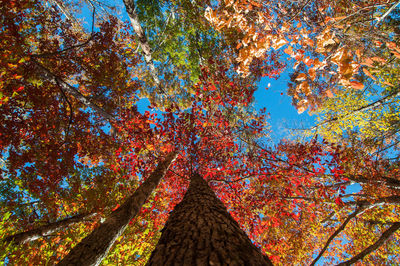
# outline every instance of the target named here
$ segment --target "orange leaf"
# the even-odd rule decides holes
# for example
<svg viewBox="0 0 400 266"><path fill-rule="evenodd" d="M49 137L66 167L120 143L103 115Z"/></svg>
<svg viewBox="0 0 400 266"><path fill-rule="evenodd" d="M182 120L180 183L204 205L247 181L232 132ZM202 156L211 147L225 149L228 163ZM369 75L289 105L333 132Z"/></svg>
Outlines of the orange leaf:
<svg viewBox="0 0 400 266"><path fill-rule="evenodd" d="M384 83L383 81L383 84L394 87L394 85L390 83L385 81Z"/></svg>
<svg viewBox="0 0 400 266"><path fill-rule="evenodd" d="M400 53L399 53L395 51L391 51L394 55L396 57L400 59Z"/></svg>
<svg viewBox="0 0 400 266"><path fill-rule="evenodd" d="M330 91L332 90L328 90L326 91L327 97L332 98L334 96L332 92Z"/></svg>
<svg viewBox="0 0 400 266"><path fill-rule="evenodd" d="M364 68L363 67L363 72L369 77L375 81L376 81L376 78L370 73L368 69Z"/></svg>
<svg viewBox="0 0 400 266"><path fill-rule="evenodd" d="M350 86L354 88L354 89L361 90L364 88L364 85L361 83L357 81L350 81Z"/></svg>
<svg viewBox="0 0 400 266"><path fill-rule="evenodd" d="M383 58L379 57L375 56L377 57L372 57L371 59L376 62L383 63L384 63L387 61Z"/></svg>
<svg viewBox="0 0 400 266"><path fill-rule="evenodd" d="M365 65L371 67L375 67L373 65L373 61L369 58L367 58L360 64Z"/></svg>
<svg viewBox="0 0 400 266"><path fill-rule="evenodd" d="M305 73L300 73L296 78L295 80L298 81L302 81L306 80L307 77Z"/></svg>
<svg viewBox="0 0 400 266"><path fill-rule="evenodd" d="M288 46L284 51L285 53L291 56L292 56L293 52L293 50L291 46Z"/></svg>
<svg viewBox="0 0 400 266"><path fill-rule="evenodd" d="M314 81L316 76L316 70L314 68L310 68L308 71L308 73L312 81Z"/></svg>

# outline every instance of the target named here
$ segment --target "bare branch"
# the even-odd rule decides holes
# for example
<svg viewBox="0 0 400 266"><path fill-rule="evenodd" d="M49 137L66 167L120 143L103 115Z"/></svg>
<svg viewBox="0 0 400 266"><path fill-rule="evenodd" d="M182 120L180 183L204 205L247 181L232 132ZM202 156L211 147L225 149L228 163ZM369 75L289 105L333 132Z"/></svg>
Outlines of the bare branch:
<svg viewBox="0 0 400 266"><path fill-rule="evenodd" d="M400 1L399 1L390 8L389 9L385 14L380 17L377 18L377 21L374 25L374 27L378 25L379 25L379 23L385 19L400 3Z"/></svg>
<svg viewBox="0 0 400 266"><path fill-rule="evenodd" d="M392 93L376 101L360 107L356 109L349 112L349 113L334 117L330 119L324 121L310 128L310 130L316 129L320 126L333 122L346 117L352 114L356 114L360 112L366 111L371 109L382 105L392 98L399 96L400 96L400 90L396 92Z"/></svg>

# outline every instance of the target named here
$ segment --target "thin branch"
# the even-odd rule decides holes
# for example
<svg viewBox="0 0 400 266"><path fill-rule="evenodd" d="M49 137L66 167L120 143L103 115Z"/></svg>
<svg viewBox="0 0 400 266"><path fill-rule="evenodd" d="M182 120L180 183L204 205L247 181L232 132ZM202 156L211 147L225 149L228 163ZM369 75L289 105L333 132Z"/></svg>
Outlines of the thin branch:
<svg viewBox="0 0 400 266"><path fill-rule="evenodd" d="M363 258L383 245L385 241L387 241L400 227L400 222L395 222L386 230L376 242L365 249L360 253L349 260L348 260L337 265L340 266L347 266L352 264Z"/></svg>
<svg viewBox="0 0 400 266"><path fill-rule="evenodd" d="M346 117L352 114L356 114L360 112L366 111L384 104L387 101L391 98L394 97L400 96L400 90L396 92L392 93L376 101L366 105L360 107L345 114L338 116L332 118L324 121L310 128L309 130L317 129L318 127L338 120Z"/></svg>
<svg viewBox="0 0 400 266"><path fill-rule="evenodd" d="M56 81L59 86L59 88L62 94L70 109L70 113L69 118L67 129L66 128L64 142L61 146L65 144L67 142L69 134L71 123L72 125L73 115L73 110L71 102L69 101L67 96L62 88L58 82L59 81Z"/></svg>
<svg viewBox="0 0 400 266"><path fill-rule="evenodd" d="M310 265L311 266L315 265L316 262L320 259L323 254L327 249L329 245L336 236L342 231L343 231L346 226L350 221L350 220L358 215L358 213L365 207L360 206L358 207L357 207L355 211L349 215L339 228L330 236L325 245L316 258L314 259Z"/></svg>
<svg viewBox="0 0 400 266"><path fill-rule="evenodd" d="M93 103L86 97L82 94L74 87L55 74L53 73L47 68L35 60L33 58L32 60L42 71L42 76L46 79L55 84L59 84L64 91L70 94L76 98L76 100L77 100L87 107L91 108L95 111L101 116L107 120L111 125L114 121L115 123L115 118L104 110L94 103Z"/></svg>
<svg viewBox="0 0 400 266"><path fill-rule="evenodd" d="M399 1L390 8L389 9L385 14L380 17L377 18L377 22L374 25L374 27L378 26L380 22L384 20L400 3L400 1Z"/></svg>
<svg viewBox="0 0 400 266"><path fill-rule="evenodd" d="M32 55L32 57L39 58L50 57L55 55L59 55L74 49L79 48L85 46L91 42L94 36L94 29L95 17L96 11L95 13L95 8L92 3L93 10L92 14L92 18L91 33L88 39L82 43L71 46L58 51L45 53L41 54L36 54Z"/></svg>

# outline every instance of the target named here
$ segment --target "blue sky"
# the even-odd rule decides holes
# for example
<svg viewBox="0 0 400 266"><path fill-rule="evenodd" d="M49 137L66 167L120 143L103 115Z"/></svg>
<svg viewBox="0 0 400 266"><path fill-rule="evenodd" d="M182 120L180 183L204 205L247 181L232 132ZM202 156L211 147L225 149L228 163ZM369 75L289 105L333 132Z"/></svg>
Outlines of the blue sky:
<svg viewBox="0 0 400 266"><path fill-rule="evenodd" d="M259 84L257 91L255 93L255 105L257 108L261 108L265 107L270 115L269 122L271 126L271 133L272 141L276 143L283 138L288 138L290 129L307 128L311 127L314 123L315 117L309 115L307 111L301 114L298 114L296 108L291 103L291 97L286 94L288 81L289 81L288 72L290 71L289 66L283 74L277 80L269 78L263 78Z"/></svg>

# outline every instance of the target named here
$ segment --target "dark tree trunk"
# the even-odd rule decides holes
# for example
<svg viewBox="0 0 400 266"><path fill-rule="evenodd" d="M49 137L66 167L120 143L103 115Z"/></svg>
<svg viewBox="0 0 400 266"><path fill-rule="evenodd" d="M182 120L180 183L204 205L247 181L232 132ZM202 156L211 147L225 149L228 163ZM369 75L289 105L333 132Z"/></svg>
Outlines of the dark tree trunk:
<svg viewBox="0 0 400 266"><path fill-rule="evenodd" d="M90 265L99 265L117 238L122 234L129 222L133 219L152 192L157 186L161 179L165 174L173 160L176 158L177 153L173 152L166 157L143 183L121 206L111 213L109 217L98 227L73 248L70 252L58 265L77 265L81 266Z"/></svg>
<svg viewBox="0 0 400 266"><path fill-rule="evenodd" d="M262 255L260 251L253 245L245 233L240 228L237 222L230 216L222 202L218 199L202 177L198 174L194 174L191 178L191 183L182 201L178 204L170 215L164 228L160 239L147 264L148 265L228 265L272 265L268 257Z"/></svg>
<svg viewBox="0 0 400 266"><path fill-rule="evenodd" d="M9 236L4 239L5 242L12 242L16 245L21 244L35 240L49 235L55 232L72 224L78 223L93 217L97 213L85 213L81 214L66 218L62 220L44 225L34 229Z"/></svg>

